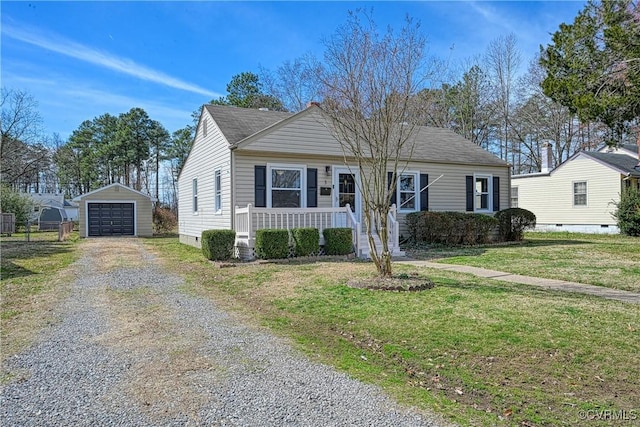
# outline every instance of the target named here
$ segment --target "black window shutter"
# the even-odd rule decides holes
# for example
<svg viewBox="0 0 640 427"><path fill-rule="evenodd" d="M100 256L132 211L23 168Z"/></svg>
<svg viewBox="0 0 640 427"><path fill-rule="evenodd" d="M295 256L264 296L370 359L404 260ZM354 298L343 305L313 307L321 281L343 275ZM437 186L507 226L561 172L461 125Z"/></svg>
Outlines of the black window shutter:
<svg viewBox="0 0 640 427"><path fill-rule="evenodd" d="M420 211L429 211L428 188L427 188L428 182L428 174L420 174Z"/></svg>
<svg viewBox="0 0 640 427"><path fill-rule="evenodd" d="M396 188L391 188L393 181L394 173L392 172L388 172L388 188L391 195L390 204L390 206L397 203L396 198L396 192L397 194ZM399 208L397 205L395 206Z"/></svg>
<svg viewBox="0 0 640 427"><path fill-rule="evenodd" d="M266 166L257 165L254 167L255 171L255 175L254 179L255 185L255 194L254 199L255 207L266 207L266 192L267 188L266 183Z"/></svg>
<svg viewBox="0 0 640 427"><path fill-rule="evenodd" d="M473 211L474 209L474 180L473 176L466 176L466 211Z"/></svg>
<svg viewBox="0 0 640 427"><path fill-rule="evenodd" d="M493 211L499 211L500 209L500 194L499 177L493 177Z"/></svg>
<svg viewBox="0 0 640 427"><path fill-rule="evenodd" d="M317 186L317 169L313 168L307 168L307 207L317 207L317 193L318 195Z"/></svg>

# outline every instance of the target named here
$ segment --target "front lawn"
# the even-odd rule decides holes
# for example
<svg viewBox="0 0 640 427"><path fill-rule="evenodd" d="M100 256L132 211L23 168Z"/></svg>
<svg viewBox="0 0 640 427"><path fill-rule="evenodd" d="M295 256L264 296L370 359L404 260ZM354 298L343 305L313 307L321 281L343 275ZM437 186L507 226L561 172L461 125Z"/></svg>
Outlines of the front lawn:
<svg viewBox="0 0 640 427"><path fill-rule="evenodd" d="M2 326L0 338L1 345L2 363L8 357L20 351L30 344L40 329L52 320L52 310L65 296L72 278L67 275L66 268L79 257L77 241L78 237L77 232L72 235L70 240L65 242L57 242L58 232L45 233L34 233L32 241L27 242L24 235L16 234L9 238L3 237L0 243L1 258L0 267L0 290L1 294L0 315ZM6 372L2 372L2 380L6 380Z"/></svg>
<svg viewBox="0 0 640 427"><path fill-rule="evenodd" d="M617 289L640 292L640 238L617 235L604 235L565 233L526 233L524 242L518 244L494 245L471 247L423 247L411 248L406 252L412 257L418 259L428 259L445 263L466 265L530 276L564 280L607 287Z"/></svg>
<svg viewBox="0 0 640 427"><path fill-rule="evenodd" d="M189 291L211 299L294 340L300 349L314 359L331 364L357 378L379 385L401 402L440 414L448 420L465 425L577 425L602 426L611 424L611 418L599 416L604 411L617 411L634 420L616 420L616 425L630 425L640 419L640 366L637 362L640 351L640 307L590 296L552 291L478 278L458 273L396 265L395 273L420 274L431 279L436 287L422 292L386 292L350 288L345 285L348 279L372 276L375 269L371 263L333 260L243 264L230 268L222 268L205 260L198 249L179 244L175 238L146 239L147 245L163 259L166 266L187 279Z"/></svg>

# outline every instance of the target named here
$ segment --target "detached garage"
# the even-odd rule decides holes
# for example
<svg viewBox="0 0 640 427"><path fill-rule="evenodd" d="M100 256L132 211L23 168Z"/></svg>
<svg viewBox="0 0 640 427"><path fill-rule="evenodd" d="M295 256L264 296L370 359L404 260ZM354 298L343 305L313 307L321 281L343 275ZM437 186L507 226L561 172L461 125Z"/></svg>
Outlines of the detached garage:
<svg viewBox="0 0 640 427"><path fill-rule="evenodd" d="M156 199L118 183L114 183L72 199L79 204L78 212L80 237L119 236L152 236L152 204Z"/></svg>

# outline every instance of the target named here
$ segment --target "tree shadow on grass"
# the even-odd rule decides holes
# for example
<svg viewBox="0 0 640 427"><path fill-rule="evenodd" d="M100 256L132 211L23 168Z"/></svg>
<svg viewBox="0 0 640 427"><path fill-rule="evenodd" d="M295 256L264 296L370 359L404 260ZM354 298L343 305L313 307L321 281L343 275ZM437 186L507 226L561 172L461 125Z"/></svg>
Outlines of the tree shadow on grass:
<svg viewBox="0 0 640 427"><path fill-rule="evenodd" d="M486 244L474 246L463 246L432 244L418 244L408 245L403 248L409 257L418 260L431 260L456 257L471 256L478 256L483 255L488 249L511 248L530 248L552 246L563 246L589 244L592 242L577 240L562 239L546 240L530 240L526 239L522 241L512 242L503 242L491 244Z"/></svg>
<svg viewBox="0 0 640 427"><path fill-rule="evenodd" d="M24 267L17 263L21 260L40 258L45 258L53 255L72 252L73 243L65 242L37 241L28 242L24 241L2 241L0 244L0 249L2 253L2 257L0 265L0 280L29 276L35 274L39 273Z"/></svg>

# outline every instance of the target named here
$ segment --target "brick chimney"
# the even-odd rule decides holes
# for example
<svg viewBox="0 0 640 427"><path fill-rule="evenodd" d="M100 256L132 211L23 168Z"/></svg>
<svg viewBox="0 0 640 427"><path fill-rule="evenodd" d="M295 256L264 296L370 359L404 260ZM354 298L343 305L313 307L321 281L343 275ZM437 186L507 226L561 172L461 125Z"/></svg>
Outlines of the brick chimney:
<svg viewBox="0 0 640 427"><path fill-rule="evenodd" d="M547 141L542 144L541 149L541 173L549 173L553 167L553 161L552 148L553 144L549 141Z"/></svg>
<svg viewBox="0 0 640 427"><path fill-rule="evenodd" d="M307 103L307 108L309 108L313 106L320 107L320 103L316 101L311 101Z"/></svg>

